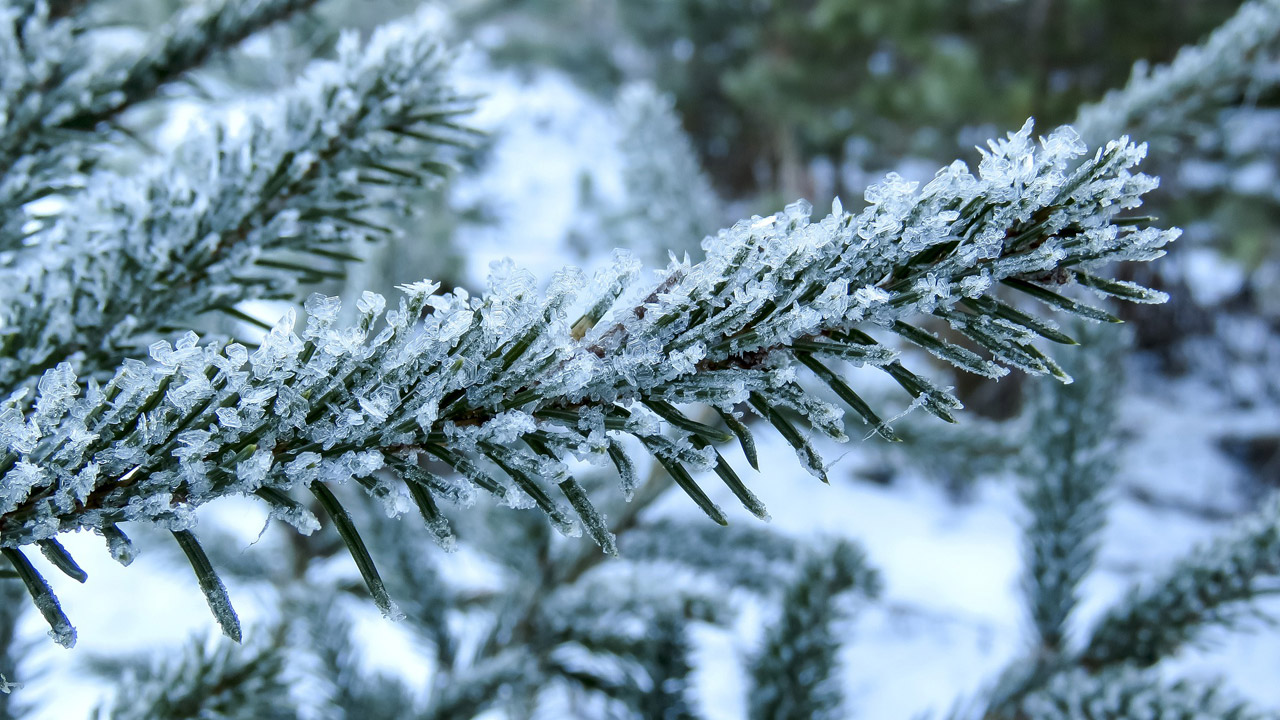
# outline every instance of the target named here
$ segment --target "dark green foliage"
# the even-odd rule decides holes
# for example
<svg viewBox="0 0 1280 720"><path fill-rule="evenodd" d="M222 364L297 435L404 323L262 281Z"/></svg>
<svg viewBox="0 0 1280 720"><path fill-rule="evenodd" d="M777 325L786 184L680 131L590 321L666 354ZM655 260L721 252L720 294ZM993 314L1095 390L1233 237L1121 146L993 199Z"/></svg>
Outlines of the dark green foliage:
<svg viewBox="0 0 1280 720"><path fill-rule="evenodd" d="M1239 2L1206 0L1186 4L1168 0L1144 4L1074 0L1055 2L992 2L983 0L584 0L528 3L488 0L476 21L505 14L502 55L517 63L547 57L606 92L621 77L649 73L661 89L673 93L692 139L716 183L733 198L761 190L791 197L825 191L851 197L862 187L837 187L816 189L806 166L819 155L869 169L888 166L905 155L944 157L953 154L960 132L984 124L1007 127L1032 114L1049 124L1071 121L1078 105L1122 84L1135 60L1167 61L1183 43L1194 42L1231 14ZM626 62L638 51L648 58L646 65ZM576 24L581 32L562 31Z"/></svg>

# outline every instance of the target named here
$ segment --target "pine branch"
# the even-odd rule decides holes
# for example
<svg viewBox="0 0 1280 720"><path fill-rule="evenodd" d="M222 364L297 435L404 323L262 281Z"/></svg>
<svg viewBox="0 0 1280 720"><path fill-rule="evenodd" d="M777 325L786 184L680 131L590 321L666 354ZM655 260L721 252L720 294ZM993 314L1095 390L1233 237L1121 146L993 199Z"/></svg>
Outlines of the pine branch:
<svg viewBox="0 0 1280 720"><path fill-rule="evenodd" d="M423 717L416 712L414 694L399 678L364 674L359 665L359 655L353 640L353 624L328 594L315 592L313 587L304 591L300 617L310 642L306 646L319 660L316 680L323 690L319 704L313 698L312 717L318 709L320 717L368 720L396 720L409 717Z"/></svg>
<svg viewBox="0 0 1280 720"><path fill-rule="evenodd" d="M1137 63L1127 84L1121 89L1111 91L1098 103L1082 107L1074 124L1086 141L1098 142L1125 132L1160 145L1162 150L1180 138L1198 138L1201 126L1214 126L1216 119L1204 116L1220 108L1240 101L1280 82L1280 75L1274 67L1280 62L1280 3L1275 0L1253 0L1243 4L1233 17L1213 31L1203 43L1182 48L1170 63L1153 67L1145 62Z"/></svg>
<svg viewBox="0 0 1280 720"><path fill-rule="evenodd" d="M744 588L759 593L771 593L778 590L777 578L787 573L801 559L801 546L795 541L765 529L746 526L717 527L703 523L678 520L661 520L651 524L643 525L628 533L620 544L622 555L630 561L640 563L653 562L676 565L719 580L729 587Z"/></svg>
<svg viewBox="0 0 1280 720"><path fill-rule="evenodd" d="M841 645L833 635L833 625L843 615L838 597L851 591L874 598L880 592L879 574L867 567L862 551L842 540L828 553L815 553L801 569L799 575L786 589L779 622L768 631L763 647L752 662L750 672L753 682L748 699L750 720L834 720L845 716L841 686L834 674L838 667L838 653Z"/></svg>
<svg viewBox="0 0 1280 720"><path fill-rule="evenodd" d="M1064 668L1072 668L1077 658L1067 650L1068 625L1078 602L1079 585L1094 565L1108 506L1104 494L1114 473L1116 404L1121 342L1108 326L1079 324L1073 331L1090 351L1070 355L1066 366L1077 379L1073 384L1038 384L1028 405L1030 424L1022 439L1023 450L1020 470L1023 476L1022 499L1032 519L1024 531L1023 590L1035 632L1030 657L1018 657L1008 666L986 698L985 718L1011 718L1028 695L1039 690Z"/></svg>
<svg viewBox="0 0 1280 720"><path fill-rule="evenodd" d="M319 0L215 0L191 6L180 12L159 31L146 50L121 64L122 68L90 85L92 97L60 123L61 127L73 130L89 131L132 106L155 95L160 88L208 62L214 56L238 45L250 36L312 8Z"/></svg>
<svg viewBox="0 0 1280 720"><path fill-rule="evenodd" d="M1275 715L1254 710L1242 701L1232 698L1217 685L1199 685L1183 681L1167 684L1151 673L1128 668L1123 668L1101 675L1092 675L1079 671L1061 673L1048 682L1046 687L1024 700L1016 717L1020 720L1122 720L1130 718L1159 718L1173 720L1197 720L1201 718L1219 718L1223 720L1264 720Z"/></svg>
<svg viewBox="0 0 1280 720"><path fill-rule="evenodd" d="M501 701L500 690L532 681L538 677L532 665L532 659L523 650L510 650L498 654L471 668L463 675L450 677L448 682L440 684L429 700L427 710L418 716L425 720L450 720L454 718L472 718Z"/></svg>
<svg viewBox="0 0 1280 720"><path fill-rule="evenodd" d="M317 63L276 106L250 122L250 128L236 137L221 128L188 137L173 162L157 163L135 179L100 177L91 191L76 197L63 219L48 232L58 239L24 253L13 266L0 269L1 387L8 393L61 362L73 360L85 375L110 371L122 356L133 356L166 327L184 327L201 312L229 308L246 299L287 296L295 293L295 277L322 274L332 261L321 257L304 265L282 262L278 253L345 249L353 241L384 237L391 232L371 221L370 212L390 203L389 193L439 177L457 145L467 143L470 132L453 121L469 107L445 82L449 59L421 23L382 29L361 52L350 35L340 46L338 61Z"/></svg>
<svg viewBox="0 0 1280 720"><path fill-rule="evenodd" d="M1088 644L1080 658L1081 666L1094 671L1127 662L1144 668L1175 654L1211 625L1233 627L1257 613L1251 603L1258 598L1274 592L1274 587L1263 581L1280 576L1280 497L1271 500L1260 512L1240 524L1233 534L1196 549L1161 577L1144 588L1134 590L1103 617L1093 630Z"/></svg>
<svg viewBox="0 0 1280 720"><path fill-rule="evenodd" d="M725 599L689 583L676 581L656 583L647 570L631 569L622 577L607 573L588 576L570 585L547 589L544 597L535 599L530 633L511 637L527 645L526 653L542 660L542 670L549 679L559 679L589 692L603 695L624 704L641 717L690 717L692 710L687 693L691 668L687 632L691 622L725 623L728 619Z"/></svg>
<svg viewBox="0 0 1280 720"><path fill-rule="evenodd" d="M138 671L125 671L125 682L118 683L119 693L108 708L99 708L95 716L103 720L183 720L197 717L212 720L286 720L292 717L289 685L285 678L285 653L279 637L258 647L241 647L223 640L212 646L198 640L191 641L179 656L162 658Z"/></svg>
<svg viewBox="0 0 1280 720"><path fill-rule="evenodd" d="M127 519L185 528L195 507L224 495L255 493L305 532L317 521L286 494L294 488L345 482L426 455L445 462L479 489L515 506L536 505L562 531L573 535L575 512L590 528L605 522L590 504L564 505L565 458L617 451L609 435L629 434L639 439L714 518L720 516L686 468L713 470L721 461L683 405L708 404L728 413L747 400L782 432L808 470L823 478L824 466L796 420L834 438L844 438L840 410L802 388L792 358L800 345L814 355L854 356L888 373L927 409L947 419L959 404L948 392L906 369L891 350L857 327L902 322L989 294L1002 282L1062 312L1092 316L1097 312L1048 289L1076 274L1119 260L1152 260L1177 233L1118 221L1156 182L1131 170L1143 150L1120 140L1076 164L1083 150L1067 128L1034 145L1029 125L985 152L977 177L956 162L920 191L895 176L868 191L869 207L855 216L836 206L832 215L815 223L802 203L775 217L751 219L719 234L702 264L672 263L655 285L639 281L639 266L623 257L589 282L573 269L558 273L545 296L535 292L533 276L506 266L497 268L483 298L460 291L439 296L431 282L406 286L399 307L376 329L386 302L369 292L358 301L359 319L353 327L337 328L338 299L314 295L306 304L308 326L297 336L292 311L275 326L252 355L243 346L200 346L195 335L152 346L153 365L129 360L102 386L90 381L80 398L80 379L68 363L45 372L33 397L19 393L0 410L3 488L0 498L0 542L11 548L78 528L97 528ZM1032 329L1008 320L985 328L979 342L1031 351ZM981 306L965 318L984 318Z"/></svg>
<svg viewBox="0 0 1280 720"><path fill-rule="evenodd" d="M1111 479L1114 464L1115 398L1119 383L1115 369L1119 361L1118 342L1099 327L1081 326L1077 334L1089 348L1089 352L1073 354L1067 367L1076 380L1073 384L1038 385L1031 407L1032 419L1025 446L1023 502L1033 517L1025 531L1024 552L1026 563L1024 586L1030 613L1038 635L1038 654L1053 657L1065 649L1067 623L1077 603L1079 585L1094 563L1107 508L1103 494Z"/></svg>
<svg viewBox="0 0 1280 720"><path fill-rule="evenodd" d="M90 32L75 9L79 2L25 2L13 18L0 18L0 56L5 56L6 75L0 83L0 115L6 119L0 139L0 250L14 250L25 242L23 205L42 196L72 188L67 175L91 166L96 158L92 146L104 138L96 129L134 105L155 97L161 88L260 31L313 6L317 0L219 0L213 3L196 5L177 15L142 52L105 60L88 39Z"/></svg>
<svg viewBox="0 0 1280 720"><path fill-rule="evenodd" d="M644 665L649 686L636 697L632 705L641 720L696 720L698 716L695 712L689 695L693 670L690 643L687 636L687 623L681 615L666 613L659 616L648 629L649 639Z"/></svg>

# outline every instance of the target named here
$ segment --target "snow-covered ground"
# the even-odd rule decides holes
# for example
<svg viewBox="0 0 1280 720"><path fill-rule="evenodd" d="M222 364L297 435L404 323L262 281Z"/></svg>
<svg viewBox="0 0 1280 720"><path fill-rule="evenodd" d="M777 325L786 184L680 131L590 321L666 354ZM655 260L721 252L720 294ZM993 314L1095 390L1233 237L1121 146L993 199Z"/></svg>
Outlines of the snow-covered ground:
<svg viewBox="0 0 1280 720"><path fill-rule="evenodd" d="M760 433L761 473L746 479L771 509L774 527L797 536L841 536L859 540L885 578L885 596L846 624L845 680L852 711L865 718L908 718L928 709L938 712L982 689L1022 649L1027 626L1019 591L1020 508L1008 478L981 480L972 502L954 504L939 487L905 470L890 487L859 481L856 470L874 455L856 446L835 465L829 487L802 472L789 447L773 433ZM1280 428L1277 411L1231 407L1209 386L1192 380L1158 381L1143 379L1121 398L1124 450L1099 569L1086 581L1080 621L1086 625L1130 586L1161 570L1188 548L1228 527L1222 518L1245 510L1241 471L1218 448L1214 440L1230 429ZM555 73L538 73L528 82L507 73L485 72L477 82L489 96L481 105L480 124L501 133L490 163L480 176L463 180L457 192L492 197L500 222L461 239L471 257L470 272L479 281L491 260L510 255L545 279L568 257L560 241L573 218L578 175L590 168L605 193L618 162L610 110ZM54 572L46 573L79 631L79 647L69 653L43 639L46 628L37 613L28 613L21 632L38 644L33 665L38 679L20 691L42 708L37 717L50 720L80 717L110 689L78 668L77 655L94 652L118 653L172 645L189 633L209 634L214 624L188 568L166 564L167 555L146 552L127 570L109 559L100 537L79 533L64 541L93 579L82 587ZM1274 669L1280 666L1280 631L1259 626L1260 632L1215 635L1209 648L1186 653L1166 668L1172 674L1222 677L1264 707L1280 710L1280 686L1274 682ZM741 659L751 650L768 615L748 606L732 630L703 629L698 632L699 698L707 718L728 720L745 716ZM373 615L360 625L362 638L376 647L378 667L422 670L423 664L406 636ZM246 534L246 554L266 515L261 507L246 501L227 501L210 510L211 518L230 519ZM265 613L265 599L249 588L231 588L246 626ZM655 510L670 513L696 513L684 497L672 495ZM703 483L724 508L738 507L720 482ZM829 461L850 449L833 445L823 448ZM744 512L736 512L734 522L759 522Z"/></svg>

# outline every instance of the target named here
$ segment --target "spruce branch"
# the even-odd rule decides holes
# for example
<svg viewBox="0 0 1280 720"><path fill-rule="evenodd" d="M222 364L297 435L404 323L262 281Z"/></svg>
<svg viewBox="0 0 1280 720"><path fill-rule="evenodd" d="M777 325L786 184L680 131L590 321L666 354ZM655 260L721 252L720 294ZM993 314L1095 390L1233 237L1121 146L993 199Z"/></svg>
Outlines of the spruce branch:
<svg viewBox="0 0 1280 720"><path fill-rule="evenodd" d="M1028 694L1043 688L1061 669L1072 667L1077 660L1068 648L1068 625L1079 600L1079 585L1094 566L1107 509L1105 493L1114 470L1116 409L1115 398L1119 385L1120 340L1109 326L1080 324L1072 331L1089 348L1089 352L1069 354L1066 366L1078 380L1070 384L1038 384L1027 408L1031 423L1022 438L1023 448L1020 470L1023 476L1022 502L1031 515L1023 539L1023 591L1035 633L1029 659L1022 656L1010 664L988 696L985 718L1009 717Z"/></svg>
<svg viewBox="0 0 1280 720"><path fill-rule="evenodd" d="M177 13L155 36L148 47L136 56L120 62L114 71L89 83L90 96L60 123L60 127L72 130L88 131L143 100L153 97L160 88L208 62L214 56L238 45L250 36L312 8L319 0L216 0L193 5Z"/></svg>
<svg viewBox="0 0 1280 720"><path fill-rule="evenodd" d="M502 701L502 689L521 686L537 675L532 665L533 661L526 652L519 650L508 650L497 654L470 668L465 674L450 678L448 682L438 684L428 702L427 709L419 716L426 720L445 720L474 717Z"/></svg>
<svg viewBox="0 0 1280 720"><path fill-rule="evenodd" d="M658 563L685 568L719 580L729 587L747 589L757 593L771 593L778 590L777 579L785 574L802 559L801 546L796 542L765 529L748 526L717 527L703 523L670 519L639 526L627 534L621 545L622 555L634 563Z"/></svg>
<svg viewBox="0 0 1280 720"><path fill-rule="evenodd" d="M17 249L32 240L22 226L26 218L21 206L47 195L71 189L77 182L67 178L94 165L96 146L103 136L94 131L129 108L156 96L160 89L252 35L313 6L317 0L226 0L197 4L176 15L143 50L105 59L87 38L92 33L76 9L78 2L35 1L11 4L0 13L0 57L7 69L0 80L0 117L4 117L0 145L0 251Z"/></svg>
<svg viewBox="0 0 1280 720"><path fill-rule="evenodd" d="M74 198L66 215L47 231L51 239L0 270L0 388L9 393L61 362L74 361L84 376L110 372L122 357L136 356L160 331L187 326L200 312L235 312L234 305L248 299L294 296L296 278L321 277L339 262L331 254L356 241L386 237L391 231L376 222L376 212L393 204L390 193L442 177L457 146L468 144L472 132L454 122L470 105L447 84L448 56L421 23L383 28L361 50L352 34L344 37L336 62L318 62L277 105L250 119L249 128L235 136L220 126L188 137L171 162L156 163L136 178L99 177L93 189ZM300 265L297 252L314 256Z"/></svg>
<svg viewBox="0 0 1280 720"><path fill-rule="evenodd" d="M868 207L855 216L836 204L831 215L815 223L802 202L773 217L745 220L710 240L705 262L672 262L658 280L642 282L639 265L623 254L589 281L573 268L559 272L543 294L530 273L499 264L481 298L425 282L404 286L398 309L385 314L385 299L367 292L357 303L359 318L351 327L337 327L339 300L314 294L305 305L309 320L299 336L291 310L251 353L242 345L200 345L195 335L151 345L152 364L127 360L105 384L81 378L67 362L44 372L36 393L16 393L0 410L1 459L0 544L12 548L79 528L102 528L123 520L151 520L176 531L189 528L194 507L227 494L255 494L304 532L316 528L317 520L287 494L296 488L358 480L425 456L443 461L479 489L514 507L538 507L563 533L576 534L575 513L591 528L605 521L584 497L566 497L567 458L616 454L615 436L633 435L713 518L724 519L688 470L713 470L723 461L706 441L723 433L691 419L689 405L710 405L727 414L747 402L784 434L809 472L824 478L826 468L806 436L810 429L843 440L841 411L801 386L796 353L852 359L888 373L926 409L948 420L960 404L945 390L905 368L895 352L862 330L939 314L962 328L986 317L983 305L952 316L959 301L987 296L1002 284L1044 302L1051 310L1090 317L1097 312L1050 289L1118 260L1151 261L1178 232L1124 222L1119 213L1137 206L1156 180L1131 172L1144 150L1120 139L1089 156L1068 127L1034 144L1029 124L985 150L977 176L957 161L921 189L893 175L867 191ZM972 335L980 349L1034 351L1035 328L1003 318Z"/></svg>
<svg viewBox="0 0 1280 720"><path fill-rule="evenodd" d="M1045 661L1065 650L1068 621L1077 603L1079 584L1093 566L1106 513L1105 493L1114 467L1115 397L1118 386L1117 364L1119 343L1099 326L1081 325L1078 334L1091 351L1071 354L1067 366L1077 380L1071 384L1038 385L1031 407L1031 426L1027 432L1023 472L1025 479L1021 499L1032 515L1024 540L1026 565L1023 588L1038 637L1038 653Z"/></svg>
<svg viewBox="0 0 1280 720"><path fill-rule="evenodd" d="M100 720L183 720L189 718L208 718L212 720L245 720L256 719L285 720L292 717L289 684L285 678L286 655L281 636L247 647L222 640L212 644L197 640L190 641L179 655L161 658L136 668L120 668L119 693L108 706L99 707L94 716Z"/></svg>
<svg viewBox="0 0 1280 720"><path fill-rule="evenodd" d="M1243 701L1233 698L1218 685L1186 682L1166 683L1152 672L1123 667L1100 675L1092 675L1078 670L1061 673L1053 677L1044 688L1026 698L1017 712L1017 720L1121 720L1127 718L1167 718L1171 720L1197 720L1201 718L1219 718L1223 720L1264 720L1275 715L1256 710Z"/></svg>
<svg viewBox="0 0 1280 720"><path fill-rule="evenodd" d="M1248 618L1258 616L1251 602L1276 590L1268 581L1280 576L1280 498L1274 498L1258 513L1242 522L1232 534L1200 547L1178 562L1169 571L1146 587L1136 588L1095 626L1088 644L1080 656L1081 666L1095 671L1124 663L1145 667L1172 656L1211 625L1234 627Z"/></svg>
<svg viewBox="0 0 1280 720"><path fill-rule="evenodd" d="M1130 133L1168 150L1176 148L1180 139L1197 137L1203 128L1215 132L1217 110L1257 94L1280 82L1280 3L1275 0L1253 0L1243 3L1237 12L1199 44L1183 47L1170 63L1153 66L1144 61L1136 63L1126 86L1110 92L1099 102L1081 107L1074 125L1088 142L1098 142L1122 133Z"/></svg>
<svg viewBox="0 0 1280 720"><path fill-rule="evenodd" d="M406 717L424 717L416 711L414 693L401 679L380 674L369 674L360 667L360 652L353 640L354 629L350 620L328 594L317 594L314 588L305 588L299 609L298 620L303 626L309 643L305 647L320 661L314 671L322 691L319 698L311 698L312 717L318 709L320 717L355 718L374 720L393 720ZM457 717L473 717L467 713Z"/></svg>
<svg viewBox="0 0 1280 720"><path fill-rule="evenodd" d="M863 553L851 544L840 540L829 552L814 553L786 589L779 622L767 632L764 645L752 662L750 672L753 682L748 699L750 720L834 720L845 716L842 693L836 676L840 644L833 635L833 625L843 614L838 597L854 591L866 597L877 597L880 587L879 574L867 566Z"/></svg>
<svg viewBox="0 0 1280 720"><path fill-rule="evenodd" d="M525 638L530 654L541 659L541 671L550 679L560 679L591 692L601 693L625 704L642 717L664 717L664 711L686 718L691 711L687 690L691 668L687 633L691 622L724 623L727 619L724 598L683 582L652 583L647 572L633 572L625 579L606 574L589 576L569 585L550 590L544 599L534 601L532 630Z"/></svg>
<svg viewBox="0 0 1280 720"><path fill-rule="evenodd" d="M649 629L650 638L642 657L648 683L644 692L639 693L632 704L638 716L645 720L698 720L689 694L694 670L690 642L687 636L688 623L682 615L664 612L656 618Z"/></svg>

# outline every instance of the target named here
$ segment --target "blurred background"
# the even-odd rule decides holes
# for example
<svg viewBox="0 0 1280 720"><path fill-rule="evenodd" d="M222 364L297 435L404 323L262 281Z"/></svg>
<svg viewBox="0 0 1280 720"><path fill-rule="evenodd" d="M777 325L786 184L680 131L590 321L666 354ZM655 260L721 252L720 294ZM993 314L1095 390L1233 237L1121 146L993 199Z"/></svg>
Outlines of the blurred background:
<svg viewBox="0 0 1280 720"><path fill-rule="evenodd" d="M774 516L767 525L740 511L720 534L669 483L645 482L635 501L609 513L621 528L623 560L604 562L587 541L557 537L539 516L507 510L458 513L459 551L443 553L415 523L361 523L407 620L386 623L368 603L354 566L331 529L308 538L269 524L264 509L247 501L216 504L203 512L200 530L250 630L245 657L227 659L185 561L132 528L141 555L127 571L107 558L97 537L71 537L66 543L95 579L87 588L49 576L81 636L75 653L53 647L37 614L7 602L0 635L4 677L24 684L0 703L12 717L71 718L101 706L117 718L164 666L218 662L275 663L293 704L245 717L748 717L789 587L843 538L861 543L880 590L851 598L823 633L841 660L837 675L851 717L888 718L938 714L989 686L1025 648L1028 617L1022 599L1020 483L1055 441L1037 429L1037 414L1059 402L1050 381L1013 375L995 383L950 374L939 364L933 370L968 406L954 428L917 412L894 423L906 442L892 446L851 427L852 444L823 446L833 483L823 487L804 474L781 439L761 434L760 477L750 481ZM921 181L957 158L976 163L974 146L1018 128L1030 116L1045 133L1126 82L1136 61L1169 62L1183 45L1199 42L1241 6L1234 0L455 0L428 11L459 54L458 82L478 98L473 124L488 133L450 182L408 200L419 211L394 245L354 248L366 261L319 290L348 297L428 277L481 293L491 263L509 257L544 281L566 263L590 267L621 246L658 268L673 254L698 258L701 238L742 217L775 212L797 198L858 209L864 189L890 171ZM1273 89L1230 99L1200 124L1153 135L1146 171L1162 178L1144 211L1186 231L1169 255L1134 278L1171 294L1170 304L1117 307L1129 323L1119 330L1084 328L1093 364L1065 356L1088 396L1081 422L1101 424L1110 507L1099 563L1084 585L1081 628L1128 589L1256 506L1280 478L1280 99ZM220 117L233 123L332 49L340 29L368 30L419 8L413 0L322 0L316 11L253 40L190 78L189 91L137 109L123 120L140 139L121 164L165 153L192 123ZM1263 708L1280 709L1280 633L1259 623L1256 632L1220 636L1162 669L1173 677L1224 678ZM182 5L174 0L100 2L103 36L133 44ZM664 689L687 714L645 714L644 699ZM870 398L890 395L880 379L852 373L850 383ZM381 515L382 505L352 492L353 507ZM461 687L488 694L486 702L449 699ZM263 303L246 310L273 321L283 306Z"/></svg>

